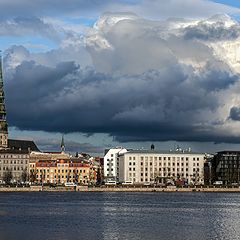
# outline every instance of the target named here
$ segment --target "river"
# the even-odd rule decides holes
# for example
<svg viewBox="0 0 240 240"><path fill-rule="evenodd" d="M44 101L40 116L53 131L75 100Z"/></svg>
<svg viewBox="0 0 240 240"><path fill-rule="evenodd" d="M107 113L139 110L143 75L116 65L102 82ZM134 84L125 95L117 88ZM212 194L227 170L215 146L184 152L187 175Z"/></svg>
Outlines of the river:
<svg viewBox="0 0 240 240"><path fill-rule="evenodd" d="M73 240L77 239L104 240L116 240L120 239L133 240L206 240L211 239L234 240L240 239L240 193L215 193L193 192L186 193L176 192L168 193L164 192L142 193L106 192L48 192L8 193L0 192L0 240Z"/></svg>

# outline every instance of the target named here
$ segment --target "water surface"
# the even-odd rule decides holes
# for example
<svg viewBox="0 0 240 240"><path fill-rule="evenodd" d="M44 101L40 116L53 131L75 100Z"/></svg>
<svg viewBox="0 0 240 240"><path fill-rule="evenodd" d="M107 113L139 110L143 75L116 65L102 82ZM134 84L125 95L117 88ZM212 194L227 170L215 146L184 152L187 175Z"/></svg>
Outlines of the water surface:
<svg viewBox="0 0 240 240"><path fill-rule="evenodd" d="M150 240L160 239L163 240L204 240L211 239L234 240L240 239L240 193L203 193L205 192L185 193L178 192L170 193L163 192L145 193L109 193L65 192L59 193L39 192L35 193L0 193L0 240L18 240L27 239L41 240L39 239L50 240L100 239L109 240L113 239Z"/></svg>

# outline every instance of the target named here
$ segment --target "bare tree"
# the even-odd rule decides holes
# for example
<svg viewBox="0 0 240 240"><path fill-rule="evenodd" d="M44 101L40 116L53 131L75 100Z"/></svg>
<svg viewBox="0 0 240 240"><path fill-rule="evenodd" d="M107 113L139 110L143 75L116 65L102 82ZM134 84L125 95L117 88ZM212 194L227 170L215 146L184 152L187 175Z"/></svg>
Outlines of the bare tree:
<svg viewBox="0 0 240 240"><path fill-rule="evenodd" d="M22 183L23 181L24 183L29 180L29 175L27 171L27 168L25 168L22 173L21 176Z"/></svg>
<svg viewBox="0 0 240 240"><path fill-rule="evenodd" d="M12 177L13 179L12 171L11 170L7 168L5 172L4 171L3 180L4 181L6 185L10 185L11 183Z"/></svg>

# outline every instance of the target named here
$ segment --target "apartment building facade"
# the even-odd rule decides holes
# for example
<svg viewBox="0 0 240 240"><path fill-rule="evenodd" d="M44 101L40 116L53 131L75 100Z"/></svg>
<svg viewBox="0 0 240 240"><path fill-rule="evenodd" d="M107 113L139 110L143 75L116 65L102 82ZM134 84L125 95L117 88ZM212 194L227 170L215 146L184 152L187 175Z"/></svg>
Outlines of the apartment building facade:
<svg viewBox="0 0 240 240"><path fill-rule="evenodd" d="M133 150L124 153L119 156L119 182L132 182L133 184L137 184L160 183L175 182L180 180L186 184L204 184L204 169L205 153L196 153L188 151L166 151L144 150Z"/></svg>

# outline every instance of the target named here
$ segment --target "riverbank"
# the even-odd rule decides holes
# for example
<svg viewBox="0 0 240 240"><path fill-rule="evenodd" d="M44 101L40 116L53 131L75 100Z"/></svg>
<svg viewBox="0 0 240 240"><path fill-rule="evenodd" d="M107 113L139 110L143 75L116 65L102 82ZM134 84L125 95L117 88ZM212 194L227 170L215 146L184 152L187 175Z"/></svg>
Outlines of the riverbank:
<svg viewBox="0 0 240 240"><path fill-rule="evenodd" d="M49 192L71 192L75 191L80 192L240 192L240 188L238 187L223 187L219 188L215 187L211 187L191 188L184 188L168 187L164 188L144 187L97 187L77 186L76 188L72 187L56 187L54 188L38 186L32 186L30 187L2 187L0 188L0 192L42 192L40 191Z"/></svg>

